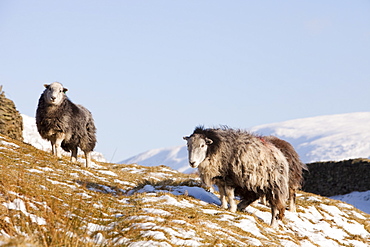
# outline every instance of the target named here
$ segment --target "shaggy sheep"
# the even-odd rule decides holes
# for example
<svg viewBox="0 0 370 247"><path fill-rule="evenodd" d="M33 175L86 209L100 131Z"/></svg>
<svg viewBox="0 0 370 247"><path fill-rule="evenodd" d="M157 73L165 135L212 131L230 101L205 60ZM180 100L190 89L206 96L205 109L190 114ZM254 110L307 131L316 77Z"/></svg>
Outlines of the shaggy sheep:
<svg viewBox="0 0 370 247"><path fill-rule="evenodd" d="M282 219L285 211L285 203L288 197L289 166L287 161L282 152L269 142L264 142L257 136L245 131L227 128L213 129L206 129L202 127L197 127L191 136L183 138L187 141L189 163L191 167L196 168L197 167L202 180L206 185L210 186L214 183L220 186L221 202L221 207L227 208L227 197L230 204L230 211L235 212L237 208L234 198L234 190L239 188L257 197L265 195L270 204L272 217L271 222L272 227L277 227L277 218Z"/></svg>
<svg viewBox="0 0 370 247"><path fill-rule="evenodd" d="M260 138L262 142L269 142L279 149L283 153L287 160L289 165L289 197L288 199L289 211L296 212L296 206L295 202L296 196L296 191L301 188L303 181L303 170L308 170L308 168L300 159L298 154L290 143L279 138L274 136L265 136ZM238 204L238 209L242 210L255 200L258 199L258 195L250 191L237 187L234 192L236 196L240 196L242 202ZM219 188L220 198L225 200L225 189L226 183L221 179L214 179L214 182L217 186ZM260 198L263 204L266 204L264 196Z"/></svg>
<svg viewBox="0 0 370 247"><path fill-rule="evenodd" d="M49 85L45 84L45 90L40 96L36 113L36 121L38 132L40 133L41 137L50 141L52 146L52 153L58 157L61 157L61 148L68 152L71 152L71 161L76 163L77 159L78 146L85 153L86 163L86 167L89 167L91 163L91 154L96 144L96 129L91 112L81 105L77 105L70 101L65 94L68 89L64 88L61 83L55 82Z"/></svg>

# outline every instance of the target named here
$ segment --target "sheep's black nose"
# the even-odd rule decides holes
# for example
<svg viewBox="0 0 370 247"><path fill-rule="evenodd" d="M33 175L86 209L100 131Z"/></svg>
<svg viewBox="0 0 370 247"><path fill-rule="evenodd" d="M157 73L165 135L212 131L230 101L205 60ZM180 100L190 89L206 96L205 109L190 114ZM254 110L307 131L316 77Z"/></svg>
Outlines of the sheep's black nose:
<svg viewBox="0 0 370 247"><path fill-rule="evenodd" d="M190 162L189 160L189 162L192 167L193 165L194 167L195 161Z"/></svg>
<svg viewBox="0 0 370 247"><path fill-rule="evenodd" d="M53 96L52 97L51 95L51 99L54 100L57 98Z"/></svg>

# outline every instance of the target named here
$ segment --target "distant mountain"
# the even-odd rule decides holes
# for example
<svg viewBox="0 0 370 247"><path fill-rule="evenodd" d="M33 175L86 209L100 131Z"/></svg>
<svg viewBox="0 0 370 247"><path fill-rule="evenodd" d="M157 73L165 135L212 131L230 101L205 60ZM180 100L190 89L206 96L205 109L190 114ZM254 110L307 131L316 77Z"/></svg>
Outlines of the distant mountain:
<svg viewBox="0 0 370 247"><path fill-rule="evenodd" d="M186 173L190 173L197 170L192 168L188 165L187 150L186 144L183 146L178 146L170 148L163 148L150 150L146 152L142 153L120 162L118 163L130 164L135 163L146 166L150 166L165 165L170 167L175 170Z"/></svg>
<svg viewBox="0 0 370 247"><path fill-rule="evenodd" d="M260 133L264 135L275 135L290 142L295 147L301 158L305 163L320 161L336 161L354 158L370 158L370 112L362 112L360 113L355 113L332 115L293 120L279 123L262 125L251 128L251 131Z"/></svg>
<svg viewBox="0 0 370 247"><path fill-rule="evenodd" d="M24 142L30 144L35 147L42 150L47 151L51 151L51 146L50 142L44 139L39 135L36 124L36 121L34 117L26 116L28 115L21 114L21 115L23 119L23 136ZM92 152L92 158L98 161L103 162L107 162L102 153L94 152L96 151ZM70 156L70 153L66 152L63 151L64 155L66 155ZM79 153L80 155L80 151L79 149Z"/></svg>
<svg viewBox="0 0 370 247"><path fill-rule="evenodd" d="M361 112L359 113L353 113L322 116L292 120L283 122L257 126L250 129L253 132L265 135L274 135L288 141L295 147L303 162L307 163L318 161L336 161L354 158L370 158L370 112ZM186 145L169 148L154 149L124 160L118 163L135 163L147 166L165 165L182 172L189 173L195 170L188 166Z"/></svg>

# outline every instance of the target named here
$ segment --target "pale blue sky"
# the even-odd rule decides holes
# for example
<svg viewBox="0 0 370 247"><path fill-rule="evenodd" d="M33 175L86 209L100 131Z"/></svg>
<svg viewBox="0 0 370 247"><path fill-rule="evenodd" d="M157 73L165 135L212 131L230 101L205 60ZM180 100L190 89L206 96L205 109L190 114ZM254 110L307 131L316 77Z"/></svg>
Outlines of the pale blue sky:
<svg viewBox="0 0 370 247"><path fill-rule="evenodd" d="M14 100L19 111L34 117L38 99L43 90L43 84L58 81L70 90L67 94L71 100L84 105L93 113L98 130L98 144L96 151L102 152L108 160L116 162L150 149L180 145L184 144L182 136L191 134L196 125L212 126L221 124L242 128L299 118L370 110L370 1L246 1L185 0L117 1L58 1L0 0L0 82L9 98Z"/></svg>

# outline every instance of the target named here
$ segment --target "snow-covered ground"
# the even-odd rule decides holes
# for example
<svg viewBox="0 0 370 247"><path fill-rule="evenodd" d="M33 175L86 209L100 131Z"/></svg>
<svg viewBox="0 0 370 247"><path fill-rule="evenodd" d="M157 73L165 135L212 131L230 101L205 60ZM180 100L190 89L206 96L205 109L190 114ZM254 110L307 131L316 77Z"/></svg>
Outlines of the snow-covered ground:
<svg viewBox="0 0 370 247"><path fill-rule="evenodd" d="M329 155L325 154L325 150L331 147L337 147L337 150L345 150L345 154L337 152L337 156L333 156L333 160L362 157L370 157L370 123L370 113L353 113L349 114L336 115L294 120L285 122L267 125L263 125L252 128L253 131L267 135L276 135L291 142L300 153L301 157L305 155L304 150L311 150L310 153L321 153L323 156L317 156L319 160L325 160ZM176 146L178 147L154 149L143 153L128 159L121 162L126 164L137 163L141 165L148 166L166 165L177 171L189 173L197 170L191 168L188 164L186 146ZM41 138L36 128L35 118L22 114L24 125L23 136L25 142L30 144L39 149L46 151L51 151L50 142ZM370 214L370 191L365 192L355 192L345 195L339 195L331 198L343 201L353 205L361 210ZM101 153L93 152L93 158L98 161L103 162L107 162ZM70 155L68 152L64 155ZM345 134L348 132L349 137ZM349 147L353 148L352 152ZM355 137L349 136L353 134Z"/></svg>
<svg viewBox="0 0 370 247"><path fill-rule="evenodd" d="M274 135L290 142L295 148L304 162L327 161L329 160L336 161L354 158L370 158L370 112L361 112L359 113L353 113L323 116L293 120L282 122L257 126L250 129L253 132L265 135ZM197 171L188 165L186 145L169 148L163 148L150 150L119 162L128 164L133 163L148 166L165 165L182 172L189 173ZM339 195L333 198L344 201L357 207L365 212L370 213L370 191L365 192L355 192L345 195Z"/></svg>
<svg viewBox="0 0 370 247"><path fill-rule="evenodd" d="M136 165L118 165L113 170L110 165L100 164L88 170L75 166L69 178L63 177L62 182L57 179L67 174L50 163L46 162L42 164L32 163L27 160L29 153L18 153L19 146L4 138L0 138L0 152L11 150L6 156L14 156L17 161L21 155L22 167L14 161L15 166L21 167L36 176L42 176L47 173L48 178L42 186L47 190L48 182L52 183L52 187L58 187L82 194L89 205L100 205L92 198L102 198L95 193L103 193L115 195L117 189L126 191L124 196L110 198L117 201L119 206L133 207L139 203L134 215L122 213L122 208L111 208L109 212L119 212L112 215L104 215L104 221L92 221L86 218L84 226L92 236L89 240L102 245L151 246L201 246L209 239L218 239L221 247L223 241L231 240L242 246L252 245L259 246L367 246L370 240L370 233L366 227L370 223L369 215L355 210L353 206L326 198L302 192L297 195L298 213L286 212L286 218L284 222L279 222L279 229L272 229L265 224L270 222L271 216L269 208L263 205L257 204L252 205L247 208L247 213L233 213L219 208L220 201L217 196L197 186L178 186L162 184L148 184L142 187L138 186L136 180L128 181L121 179L122 172L140 176L145 181L175 181L180 177L180 173L162 166L156 173L149 168ZM8 191L12 199L1 202L2 206L12 211L19 211L21 216L28 217L36 224L43 226L47 223L41 214L35 214L30 211L36 203L34 197L28 197L12 191ZM354 205L365 212L370 213L370 191L360 193L356 192L346 195L332 197ZM202 219L202 230L199 232L199 225L194 225L195 221L190 217L173 218L182 210L188 207L204 215ZM27 123L27 116L25 122L25 141L35 146L44 141L37 138L31 132L35 130L33 119L28 119L32 125ZM85 173L95 179L93 187L84 189L75 179ZM171 157L175 160L186 159L186 148L185 155L180 155L183 146L176 149L168 149L165 157ZM113 229L122 229L122 234L106 234ZM126 236L137 231L140 237L130 239ZM122 188L106 185L120 183ZM153 156L161 157L158 150ZM5 232L0 232L0 236L8 236ZM142 193L146 196L134 196ZM162 224L168 220L170 224ZM47 141L44 145L51 145ZM110 207L116 204L109 203ZM36 202L41 205L44 202Z"/></svg>
<svg viewBox="0 0 370 247"><path fill-rule="evenodd" d="M348 194L343 195L339 195L331 197L330 198L346 202L347 203L352 205L366 213L370 214L370 189L369 191L361 192L355 191Z"/></svg>
<svg viewBox="0 0 370 247"><path fill-rule="evenodd" d="M156 184L154 181L175 181L183 176L178 172L162 166L155 170L137 165L117 165L112 169L112 165L103 163L89 170L78 166L70 167L71 173L65 172L60 166L68 166L60 160L58 166L50 162L31 162L29 153L20 151L28 147L22 147L0 136L0 154L7 154L7 159L22 160L21 166L14 162L8 162L16 169L24 169L34 177L47 177L47 179L38 179L43 193L58 193L62 191L78 194L86 205L92 205L105 211L98 216L88 217L81 217L77 214L89 207L78 209L72 214L67 210L69 217L77 217L81 219L81 228L86 229L86 235L80 237L85 241L110 246L204 246L214 242L216 246L228 246L231 241L233 246L301 246L305 247L324 246L346 246L367 247L370 241L370 234L368 226L370 222L369 215L354 209L351 205L320 196L302 192L297 195L297 213L286 212L284 221L280 221L277 230L268 226L271 216L269 207L256 203L247 207L246 212L232 213L219 207L220 201L217 196L196 185L195 179L193 185L177 185L162 183ZM54 208L43 201L37 201L40 197L30 194L25 190L10 191L7 197L0 202L0 206L12 212L19 212L17 218L26 217L35 225L45 227L56 222L48 221L45 214ZM154 182L141 186L139 180L121 180L122 172L129 178L138 176L147 181L153 180ZM84 173L94 180L82 186L76 178L83 176ZM0 246L4 238L12 238L4 231L0 231ZM22 227L18 227L18 233L27 238L29 232L24 232ZM103 194L112 194L106 202L101 200ZM64 224L57 224L59 232L64 231ZM52 194L58 201L63 200L61 195ZM9 216L5 215L6 222L12 222ZM37 204L46 210L38 210ZM123 186L117 187L117 183ZM120 196L115 196L120 192Z"/></svg>

